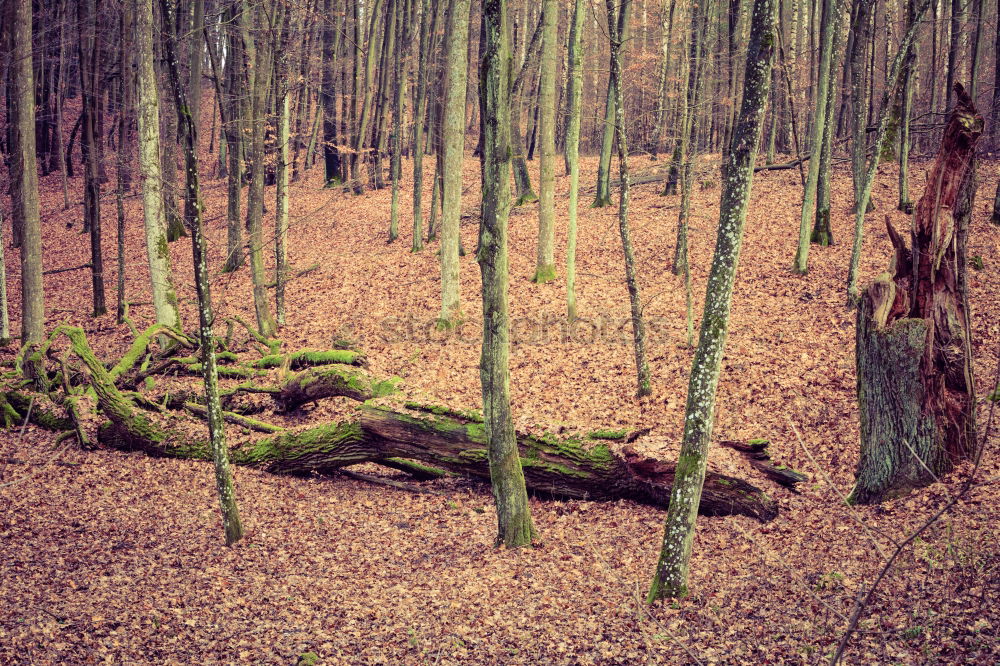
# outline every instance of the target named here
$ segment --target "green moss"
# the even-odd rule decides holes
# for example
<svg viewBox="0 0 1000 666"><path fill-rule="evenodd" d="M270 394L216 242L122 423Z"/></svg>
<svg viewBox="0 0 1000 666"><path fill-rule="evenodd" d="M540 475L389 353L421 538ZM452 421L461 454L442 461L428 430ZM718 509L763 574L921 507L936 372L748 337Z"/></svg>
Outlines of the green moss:
<svg viewBox="0 0 1000 666"><path fill-rule="evenodd" d="M486 441L486 436L485 425L481 423L474 423L476 422L466 424L466 433L468 437L474 441Z"/></svg>
<svg viewBox="0 0 1000 666"><path fill-rule="evenodd" d="M307 349L289 354L270 354L256 361L252 365L258 368L272 368L281 366L287 361L292 368L296 368L314 365L321 365L338 363L348 365L360 365L363 360L363 355L355 351L339 349L325 350L311 350Z"/></svg>
<svg viewBox="0 0 1000 666"><path fill-rule="evenodd" d="M602 429L591 432L587 436L588 439L603 440L620 440L625 439L628 434L628 430L624 429Z"/></svg>
<svg viewBox="0 0 1000 666"><path fill-rule="evenodd" d="M770 444L770 441L768 439L758 438L756 439L752 439L748 440L748 444L752 446L765 446Z"/></svg>
<svg viewBox="0 0 1000 666"><path fill-rule="evenodd" d="M405 401L404 407L412 410L425 412L440 416L446 416L470 422L482 423L485 421L480 410L461 410L439 405L432 405L420 403L412 401Z"/></svg>
<svg viewBox="0 0 1000 666"><path fill-rule="evenodd" d="M564 476L579 478L590 478L591 474L581 470L564 465L534 458L521 458L521 464L523 469L532 469Z"/></svg>
<svg viewBox="0 0 1000 666"><path fill-rule="evenodd" d="M484 462L488 460L488 453L486 449L465 449L459 453L459 459L465 462Z"/></svg>
<svg viewBox="0 0 1000 666"><path fill-rule="evenodd" d="M550 282L556 280L557 274L555 266L551 264L537 267L536 272L531 281L540 284Z"/></svg>

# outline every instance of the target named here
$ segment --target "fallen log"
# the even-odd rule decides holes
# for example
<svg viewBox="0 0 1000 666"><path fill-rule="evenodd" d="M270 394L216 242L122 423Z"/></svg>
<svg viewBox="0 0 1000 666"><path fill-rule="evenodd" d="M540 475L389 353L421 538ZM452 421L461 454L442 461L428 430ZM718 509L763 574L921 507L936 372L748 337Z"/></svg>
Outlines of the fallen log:
<svg viewBox="0 0 1000 666"><path fill-rule="evenodd" d="M230 448L230 459L233 464L253 466L272 473L295 474L331 473L353 465L370 462L426 470L428 477L445 472L489 480L485 426L479 413L410 403L378 405L367 402L359 410L359 419L344 423L328 423L297 431L287 430ZM581 438L518 433L518 445L527 487L536 494L555 498L605 501L627 499L662 507L667 507L675 465L639 455L629 448L610 445L613 440L625 445L634 440L624 431L597 431ZM190 436L163 424L156 413L143 413L128 396L119 390L105 366L94 355L81 328L62 326L57 331L69 338L72 350L81 360L101 410L110 420L98 428L98 440L107 447L157 456L191 459L212 459L208 441L192 441ZM761 490L740 479L709 471L699 509L704 515L746 515L766 522L777 515L776 503ZM393 389L393 381L382 383Z"/></svg>
<svg viewBox="0 0 1000 666"><path fill-rule="evenodd" d="M325 424L299 431L288 431L230 449L232 464L254 466L271 473L299 475L332 473L352 465L394 458L413 459L442 470L469 477L489 479L485 430L481 420L439 408L399 411L386 407L365 405L357 422ZM521 433L518 440L526 484L536 494L552 498L603 501L626 499L666 508L675 467L671 464L639 455L626 448L621 454L611 450L606 440L531 436ZM742 480L709 471L699 510L706 515L746 515L766 522L777 515L776 503L759 489ZM149 433L147 420L142 432L123 427L126 422L119 419L100 428L99 439L105 446L125 450L141 450L151 455L192 459L209 459L210 453L207 442L192 442L167 431Z"/></svg>
<svg viewBox="0 0 1000 666"><path fill-rule="evenodd" d="M808 480L807 476L784 465L776 464L772 461L768 450L770 442L767 440L755 439L745 443L731 440L721 441L720 444L740 452L754 468L773 481L796 492L796 485Z"/></svg>
<svg viewBox="0 0 1000 666"><path fill-rule="evenodd" d="M356 368L337 365L328 365L308 369L291 375L276 392L268 391L282 411L289 412L309 402L314 402L327 397L342 396L361 401L387 396L395 392L398 380L394 379L379 381Z"/></svg>

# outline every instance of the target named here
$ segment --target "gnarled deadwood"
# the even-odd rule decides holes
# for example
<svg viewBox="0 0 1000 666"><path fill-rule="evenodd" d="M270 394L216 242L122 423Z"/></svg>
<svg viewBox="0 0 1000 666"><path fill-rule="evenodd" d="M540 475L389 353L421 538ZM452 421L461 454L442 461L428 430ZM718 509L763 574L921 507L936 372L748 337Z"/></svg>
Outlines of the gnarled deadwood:
<svg viewBox="0 0 1000 666"><path fill-rule="evenodd" d="M849 500L860 503L874 503L896 496L941 477L959 460L975 458L977 450L974 389L968 311L963 285L964 235L959 233L953 212L984 122L961 85L956 83L957 104L946 127L939 152L929 172L926 189L916 207L911 235L912 251L886 220L894 251L889 272L880 275L864 293L858 311L856 349L858 393L861 421L861 451L855 486Z"/></svg>

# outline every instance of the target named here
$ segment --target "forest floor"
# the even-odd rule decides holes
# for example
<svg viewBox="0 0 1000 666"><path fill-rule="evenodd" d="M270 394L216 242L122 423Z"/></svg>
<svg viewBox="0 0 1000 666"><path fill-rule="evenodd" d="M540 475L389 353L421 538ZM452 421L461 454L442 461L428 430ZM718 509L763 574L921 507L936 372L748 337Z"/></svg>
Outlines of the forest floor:
<svg viewBox="0 0 1000 666"><path fill-rule="evenodd" d="M444 495L412 494L341 477L287 478L244 467L234 471L247 537L231 548L224 547L211 465L108 451L63 450L60 464L44 464L52 455L53 435L30 427L0 434L0 663L295 663L308 652L324 663L501 664L820 663L829 659L862 592L900 541L959 490L969 468L905 498L874 507L846 507L858 453L853 313L844 307L852 225L850 173L838 169L833 182L833 247L812 249L808 276L791 274L802 194L796 170L761 172L755 178L719 394L715 441L768 438L776 461L809 474L798 494L772 484L731 451L714 447L710 464L765 488L780 504L779 518L764 525L746 517L700 518L694 550L690 598L646 608L643 600L662 540L663 511L631 503L531 501L539 541L534 549L494 549L495 515L488 486L456 479L427 482ZM521 428L650 427L643 451L670 461L679 443L692 350L686 344L684 283L670 272L679 197L659 197L660 183L634 188L630 218L649 330L654 396L638 401L616 208L590 209L588 192L581 195L578 270L580 324L565 327L565 281L533 285L537 207L517 208L510 217L512 318L511 387L515 423ZM278 334L287 349L329 346L333 338L351 338L368 356L372 375L401 377L406 394L461 408L479 408L479 269L472 254L478 229L479 166L470 156L464 173L461 285L465 322L456 332L434 332L440 297L436 242L417 255L410 252L411 182L402 183L400 240L387 245L390 190L352 194L321 188L319 168L291 187L290 259L295 268L319 266L288 285L287 323ZM1000 657L1000 482L994 435L972 489L944 518L907 546L869 605L847 652L847 663L995 663ZM1000 340L1000 232L988 222L998 165L983 162L968 250L985 266L969 273L980 424L986 423ZM118 360L132 336L112 315L91 319L89 270L45 276L48 329L64 321L84 326L99 357ZM90 246L81 233L80 180L72 180L71 209L63 211L58 175L43 179L43 231L46 270L88 263ZM897 171L883 166L865 232L862 285L886 268L891 253L883 217L905 231L908 217L895 211ZM696 327L714 242L719 200L718 185L695 192L689 237ZM133 193L127 200L127 296L136 326L152 324L139 198ZM253 321L249 271L213 275L212 291L219 317L237 314ZM225 181L204 178L212 267L221 267L225 245ZM189 240L170 246L184 321L190 329L197 320ZM288 416L264 415L279 425L313 424L345 415L352 406L338 398ZM113 196L103 201L105 274L112 311L116 276ZM568 178L557 179L557 264L564 267ZM7 249L10 303L20 303L17 254ZM910 176L914 200L923 192L926 163L916 163ZM585 158L582 183L592 185L597 163ZM230 425L231 446L251 437ZM638 158L636 173L656 165Z"/></svg>

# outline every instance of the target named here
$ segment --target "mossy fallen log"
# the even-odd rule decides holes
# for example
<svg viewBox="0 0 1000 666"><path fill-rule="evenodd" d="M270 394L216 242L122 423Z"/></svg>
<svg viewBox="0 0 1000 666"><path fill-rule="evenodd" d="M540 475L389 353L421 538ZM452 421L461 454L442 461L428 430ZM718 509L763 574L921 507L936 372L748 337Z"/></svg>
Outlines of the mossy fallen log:
<svg viewBox="0 0 1000 666"><path fill-rule="evenodd" d="M350 366L334 365L326 365L294 373L285 381L277 392L269 393L283 411L291 411L305 404L329 397L342 396L361 401L390 395L396 391L397 379L383 380L375 380L370 375Z"/></svg>
<svg viewBox="0 0 1000 666"><path fill-rule="evenodd" d="M359 463L382 463L395 468L412 468L428 477L449 473L489 480L485 426L479 412L410 403L386 406L369 402L360 407L358 419L347 423L330 423L295 431L283 431L229 449L232 463L253 466L274 473L295 474L330 473ZM630 441L641 433L601 430L579 437L518 434L519 451L527 487L536 494L555 498L605 501L627 499L666 508L673 479L674 464L645 457L608 442L616 440ZM93 353L82 329L61 325L53 335L63 334L69 339L74 354L83 362L89 382L102 412L109 420L98 429L98 441L111 448L185 459L212 459L207 441L197 440L139 409L115 384L114 377ZM699 511L707 515L745 515L765 521L777 516L776 503L761 490L740 479L708 471ZM328 391L362 400L394 390L395 381L375 382L356 369L331 366L299 372L293 378L328 381ZM293 389L309 396L310 382ZM183 405L188 409L199 409L194 403ZM68 420L65 429L74 427Z"/></svg>
<svg viewBox="0 0 1000 666"><path fill-rule="evenodd" d="M415 460L434 469L489 480L485 431L481 421L435 410L402 412L388 407L365 405L357 422L327 424L299 431L287 431L230 449L232 463L254 466L272 473L303 475L314 473L332 473L347 466L396 458ZM673 477L674 465L638 455L630 450L615 453L604 441L587 438L521 435L518 440L527 487L534 493L551 498L605 501L627 499L666 508ZM777 515L776 503L759 489L738 478L708 472L700 508L703 515L746 515L766 522ZM208 444L179 438L168 433L133 432L125 435L121 420L100 429L99 438L105 445L178 458L209 459Z"/></svg>

